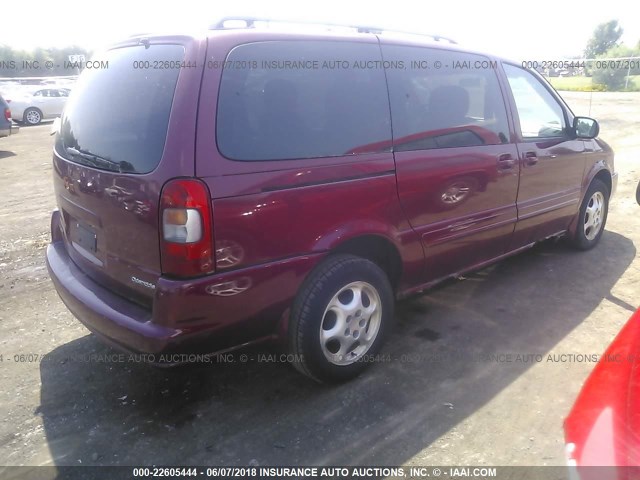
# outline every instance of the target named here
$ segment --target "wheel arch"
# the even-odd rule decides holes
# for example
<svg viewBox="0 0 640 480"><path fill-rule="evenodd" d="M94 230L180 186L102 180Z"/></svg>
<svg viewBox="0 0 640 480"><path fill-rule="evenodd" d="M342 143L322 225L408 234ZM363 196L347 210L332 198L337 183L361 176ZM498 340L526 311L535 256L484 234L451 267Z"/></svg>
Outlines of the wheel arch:
<svg viewBox="0 0 640 480"><path fill-rule="evenodd" d="M593 180L597 179L603 182L606 186L608 190L610 197L612 192L612 176L608 169L602 169L597 172L593 178L589 183L589 186L593 181Z"/></svg>
<svg viewBox="0 0 640 480"><path fill-rule="evenodd" d="M328 254L349 254L367 259L374 263L384 271L389 279L394 291L397 289L403 270L403 264L401 255L399 250L393 242L385 236L378 234L362 234L354 236L339 243L329 250Z"/></svg>
<svg viewBox="0 0 640 480"><path fill-rule="evenodd" d="M602 181L607 187L611 196L612 190L612 174L607 163L603 160L597 162L593 165L588 173L585 177L582 187L581 203L583 201L587 191L594 179L598 179Z"/></svg>
<svg viewBox="0 0 640 480"><path fill-rule="evenodd" d="M305 283L318 268L331 256L339 254L349 254L369 260L382 269L389 279L394 295L401 289L401 281L403 274L412 275L411 271L416 269L414 263L418 263L422 269L424 256L419 240L411 242L402 250L387 233L380 231L366 231L351 229L352 235L345 235L346 230L335 229L334 236L321 237L316 245L316 250L322 251L323 257L311 270L306 273L301 284ZM281 347L285 349L289 331L289 326L291 310L290 306L282 313L276 329L276 335L280 342ZM407 262L407 257L412 259Z"/></svg>
<svg viewBox="0 0 640 480"><path fill-rule="evenodd" d="M401 291L408 285L412 285L421 280L424 273L424 266L425 256L420 236L411 227L408 222L404 221L397 225L386 220L373 217L366 217L342 223L337 223L331 228L326 228L326 233L315 239L310 247L311 251L327 254L344 253L362 257L374 262L387 273L395 293Z"/></svg>
<svg viewBox="0 0 640 480"><path fill-rule="evenodd" d="M578 211L572 220L568 230L570 236L575 235L577 226L579 222L580 207L584 201L587 192L593 181L597 179L603 182L609 191L609 198L611 197L613 181L612 175L605 161L603 160L594 164L589 174L585 177L585 181L582 189Z"/></svg>

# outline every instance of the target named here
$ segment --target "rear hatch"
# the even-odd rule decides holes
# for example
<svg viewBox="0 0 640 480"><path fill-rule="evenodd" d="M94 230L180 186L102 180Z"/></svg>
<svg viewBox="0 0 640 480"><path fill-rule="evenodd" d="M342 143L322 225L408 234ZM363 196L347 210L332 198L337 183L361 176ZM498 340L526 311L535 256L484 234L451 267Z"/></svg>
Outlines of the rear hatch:
<svg viewBox="0 0 640 480"><path fill-rule="evenodd" d="M195 114L181 120L175 109L196 111L200 75L194 67L186 68L187 61L197 65L200 47L195 41L181 36L150 40L146 39L121 45L104 53L94 64L97 68L83 72L73 90L62 117L54 148L54 185L61 216L63 234L69 255L76 265L94 280L109 289L147 307L151 305L157 279L161 273L158 207L162 187L169 178L194 175Z"/></svg>

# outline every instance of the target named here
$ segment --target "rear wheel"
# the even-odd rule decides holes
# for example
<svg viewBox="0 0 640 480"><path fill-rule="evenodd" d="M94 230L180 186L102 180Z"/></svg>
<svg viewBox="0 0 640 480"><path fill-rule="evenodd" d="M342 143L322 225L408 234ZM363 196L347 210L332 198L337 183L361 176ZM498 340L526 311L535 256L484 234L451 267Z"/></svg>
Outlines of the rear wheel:
<svg viewBox="0 0 640 480"><path fill-rule="evenodd" d="M609 191L605 184L598 179L594 179L588 189L580 209L575 233L570 240L571 245L580 250L587 250L594 247L599 241L603 233L606 223L608 211Z"/></svg>
<svg viewBox="0 0 640 480"><path fill-rule="evenodd" d="M294 358L294 366L304 374L321 382L336 382L349 380L362 372L371 361L371 357L378 353L390 328L393 318L394 299L392 289L386 274L372 261L350 255L337 255L329 258L314 271L302 286L292 308L289 332L289 346Z"/></svg>
<svg viewBox="0 0 640 480"><path fill-rule="evenodd" d="M37 125L41 122L42 118L42 113L38 109L34 108L28 108L24 113L24 122L28 125Z"/></svg>

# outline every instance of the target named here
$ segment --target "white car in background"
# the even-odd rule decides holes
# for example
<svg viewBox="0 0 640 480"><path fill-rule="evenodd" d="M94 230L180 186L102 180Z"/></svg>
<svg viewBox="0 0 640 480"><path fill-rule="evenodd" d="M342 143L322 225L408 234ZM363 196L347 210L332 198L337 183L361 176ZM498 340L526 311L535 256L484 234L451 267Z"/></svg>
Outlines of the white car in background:
<svg viewBox="0 0 640 480"><path fill-rule="evenodd" d="M9 104L14 122L23 122L28 125L37 125L43 120L58 117L61 115L69 95L70 90L66 88L38 88L38 89L26 91L13 91L12 94L8 94L5 98Z"/></svg>

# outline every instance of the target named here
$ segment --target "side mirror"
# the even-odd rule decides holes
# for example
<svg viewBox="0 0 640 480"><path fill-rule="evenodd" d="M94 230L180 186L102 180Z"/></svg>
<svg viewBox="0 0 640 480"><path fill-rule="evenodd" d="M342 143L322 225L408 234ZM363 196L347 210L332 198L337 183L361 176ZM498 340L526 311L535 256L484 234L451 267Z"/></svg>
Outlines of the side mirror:
<svg viewBox="0 0 640 480"><path fill-rule="evenodd" d="M592 139L598 136L599 132L599 126L598 122L594 119L587 117L575 117L573 123L573 129L577 138L584 139Z"/></svg>

